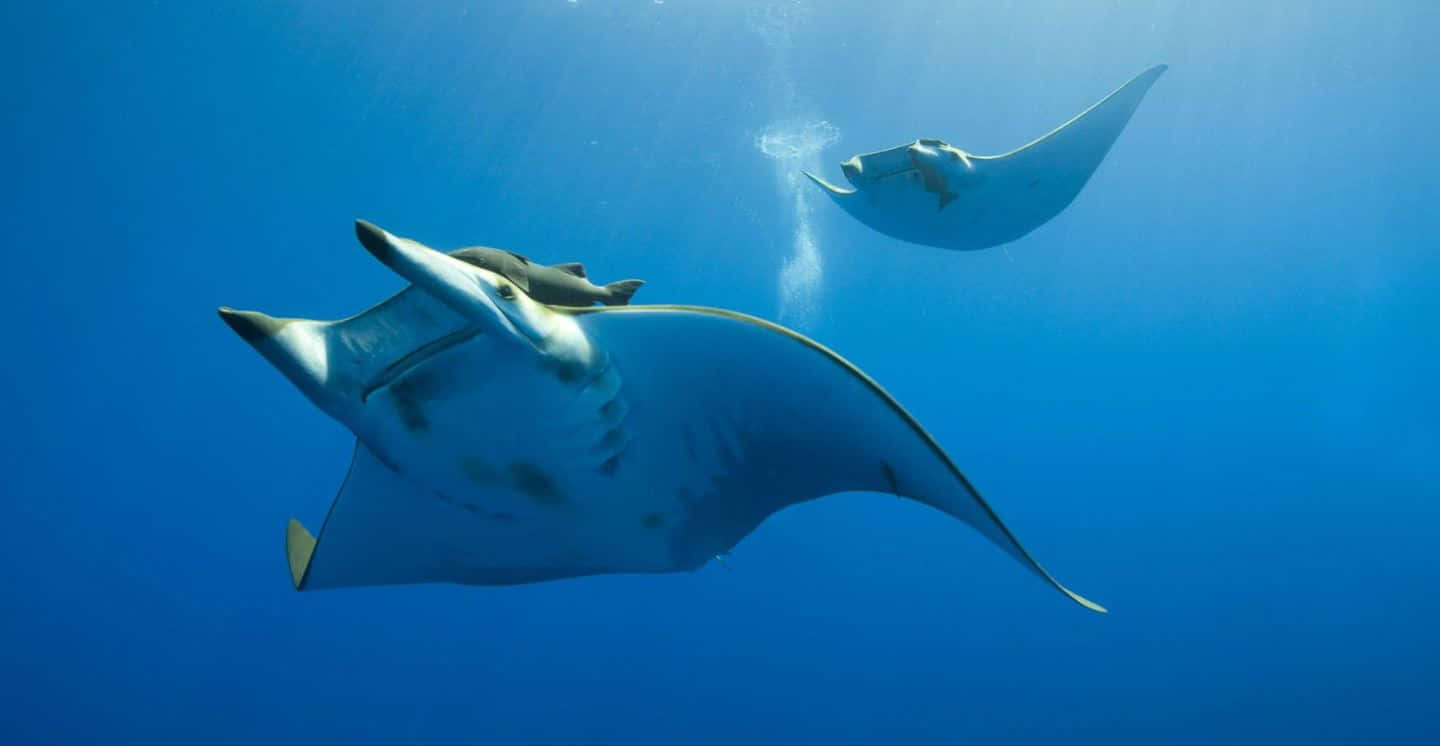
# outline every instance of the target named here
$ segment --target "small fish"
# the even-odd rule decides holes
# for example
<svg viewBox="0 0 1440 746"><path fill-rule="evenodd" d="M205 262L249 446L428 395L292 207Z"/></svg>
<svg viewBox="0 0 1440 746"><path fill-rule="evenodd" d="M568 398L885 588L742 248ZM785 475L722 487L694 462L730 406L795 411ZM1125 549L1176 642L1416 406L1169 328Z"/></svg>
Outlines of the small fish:
<svg viewBox="0 0 1440 746"><path fill-rule="evenodd" d="M597 302L607 305L628 305L635 291L645 283L641 280L629 279L598 286L589 281L584 267L581 263L571 262L547 266L536 263L519 254L501 249L475 246L449 252L454 256L470 264L504 276L535 300L548 305L575 306L590 306Z"/></svg>

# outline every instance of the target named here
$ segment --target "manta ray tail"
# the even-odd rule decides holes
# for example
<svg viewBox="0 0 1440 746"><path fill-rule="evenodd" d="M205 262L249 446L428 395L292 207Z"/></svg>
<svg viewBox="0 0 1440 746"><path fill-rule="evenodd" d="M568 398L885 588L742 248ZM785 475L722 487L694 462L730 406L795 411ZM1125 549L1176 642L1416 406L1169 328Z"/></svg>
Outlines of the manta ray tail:
<svg viewBox="0 0 1440 746"><path fill-rule="evenodd" d="M644 281L636 279L629 279L609 283L604 287L608 292L607 296L603 301L605 305L628 305L634 293L643 285Z"/></svg>

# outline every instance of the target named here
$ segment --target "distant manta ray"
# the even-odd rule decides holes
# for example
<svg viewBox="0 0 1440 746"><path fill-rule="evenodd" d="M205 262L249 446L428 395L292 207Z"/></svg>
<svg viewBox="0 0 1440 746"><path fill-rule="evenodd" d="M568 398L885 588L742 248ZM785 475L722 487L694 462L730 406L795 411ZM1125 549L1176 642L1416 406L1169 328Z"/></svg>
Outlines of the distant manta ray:
<svg viewBox="0 0 1440 746"><path fill-rule="evenodd" d="M1052 132L1016 150L998 155L974 155L938 139L925 138L886 150L856 155L842 164L842 170L854 189L839 188L808 172L804 173L844 210L870 228L903 241L952 250L980 250L1017 240L1057 215L1074 200L1111 148L1145 95L1168 66L1160 65L1150 68Z"/></svg>
<svg viewBox="0 0 1440 746"><path fill-rule="evenodd" d="M515 584L606 573L654 573L693 570L728 551L770 515L790 505L843 491L876 491L912 499L959 518L1065 595L1092 611L1105 609L1063 587L1033 559L930 435L873 380L831 351L791 330L733 311L687 306L558 307L539 304L502 275L360 222L356 234L369 252L413 285L371 309L339 322L285 319L221 307L220 316L320 408L353 431L357 439L350 470L316 538L293 518L287 527L286 548L293 585L298 589L442 582L477 585Z"/></svg>

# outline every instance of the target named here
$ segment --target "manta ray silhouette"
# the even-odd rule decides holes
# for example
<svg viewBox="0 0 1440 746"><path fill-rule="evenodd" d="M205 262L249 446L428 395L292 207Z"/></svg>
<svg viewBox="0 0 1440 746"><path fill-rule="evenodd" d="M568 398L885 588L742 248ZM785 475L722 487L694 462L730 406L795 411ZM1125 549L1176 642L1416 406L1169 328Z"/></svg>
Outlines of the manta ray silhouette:
<svg viewBox="0 0 1440 746"><path fill-rule="evenodd" d="M317 536L292 519L285 544L296 589L438 582L484 585L524 583L603 573L652 573L691 570L728 551L769 515L790 505L846 490L898 494L960 519L1065 595L1095 612L1103 608L1063 587L1033 559L931 436L878 384L836 354L796 332L733 311L685 306L558 307L539 304L504 276L359 221L356 234L369 252L413 285L370 309L340 322L284 319L221 307L220 316L320 408L352 431L357 440L350 469Z"/></svg>
<svg viewBox="0 0 1440 746"><path fill-rule="evenodd" d="M804 173L849 214L874 230L903 241L953 250L980 250L1017 240L1054 217L1074 200L1109 151L1154 82L1168 67L1160 65L1150 68L1055 130L1013 151L998 155L974 155L937 139L921 139L891 149L856 155L841 165L853 189L839 188L808 172Z"/></svg>

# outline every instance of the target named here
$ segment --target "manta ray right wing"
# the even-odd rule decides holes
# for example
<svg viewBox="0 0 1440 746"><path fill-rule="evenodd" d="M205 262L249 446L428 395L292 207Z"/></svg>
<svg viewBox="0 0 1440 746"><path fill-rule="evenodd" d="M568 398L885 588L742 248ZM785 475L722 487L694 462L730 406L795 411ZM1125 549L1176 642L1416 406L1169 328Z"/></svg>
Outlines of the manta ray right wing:
<svg viewBox="0 0 1440 746"><path fill-rule="evenodd" d="M967 194L966 199L990 207L992 214L1003 212L1011 224L1033 229L1057 215L1074 200L1107 155L1150 88L1167 69L1167 65L1157 65L1138 75L1059 127L1027 144L1010 152L997 155L969 156L983 175L973 194Z"/></svg>
<svg viewBox="0 0 1440 746"><path fill-rule="evenodd" d="M632 306L573 310L581 326L624 378L629 411L626 424L630 444L620 457L616 479L627 478L627 469L642 469L653 490L676 490L678 504L688 506L680 516L657 518L655 528L669 530L677 570L695 566L729 549L771 514L792 504L844 491L882 491L919 501L961 520L1077 603L1097 612L1105 609L1062 586L1030 555L930 435L874 381L833 352L791 330L736 312L685 306Z"/></svg>

